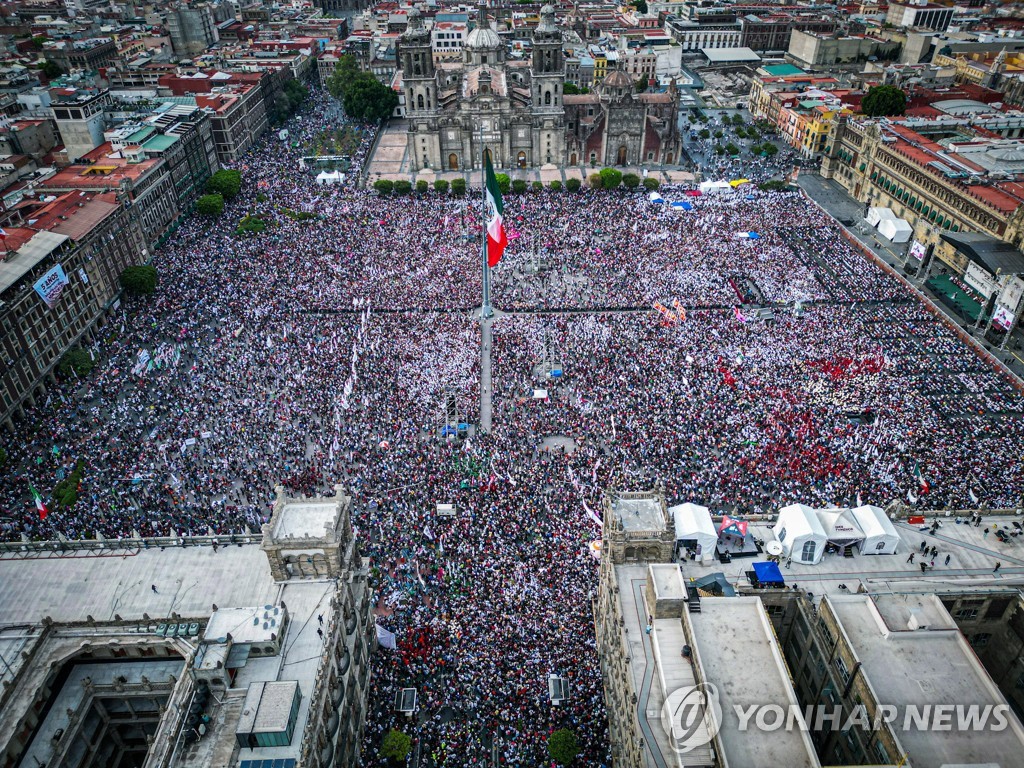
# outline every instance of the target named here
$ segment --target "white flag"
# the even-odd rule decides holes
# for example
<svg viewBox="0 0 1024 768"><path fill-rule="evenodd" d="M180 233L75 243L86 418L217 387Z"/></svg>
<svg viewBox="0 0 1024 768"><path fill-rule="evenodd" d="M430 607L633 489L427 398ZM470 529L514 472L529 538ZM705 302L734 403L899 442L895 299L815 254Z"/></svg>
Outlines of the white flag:
<svg viewBox="0 0 1024 768"><path fill-rule="evenodd" d="M396 649L396 637L394 633L387 630L378 624L376 626L376 635L380 646L385 648L392 649Z"/></svg>

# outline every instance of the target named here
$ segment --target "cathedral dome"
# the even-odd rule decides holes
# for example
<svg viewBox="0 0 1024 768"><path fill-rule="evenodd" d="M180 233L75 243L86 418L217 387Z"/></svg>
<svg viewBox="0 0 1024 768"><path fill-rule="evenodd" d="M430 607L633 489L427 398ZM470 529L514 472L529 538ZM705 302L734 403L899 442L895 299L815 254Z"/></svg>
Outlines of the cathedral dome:
<svg viewBox="0 0 1024 768"><path fill-rule="evenodd" d="M620 69L616 69L607 75L601 83L607 89L622 89L620 88L632 89L634 84L626 73Z"/></svg>
<svg viewBox="0 0 1024 768"><path fill-rule="evenodd" d="M465 43L465 48L472 50L495 50L501 47L501 40L497 33L489 26L481 26L476 27L467 37Z"/></svg>

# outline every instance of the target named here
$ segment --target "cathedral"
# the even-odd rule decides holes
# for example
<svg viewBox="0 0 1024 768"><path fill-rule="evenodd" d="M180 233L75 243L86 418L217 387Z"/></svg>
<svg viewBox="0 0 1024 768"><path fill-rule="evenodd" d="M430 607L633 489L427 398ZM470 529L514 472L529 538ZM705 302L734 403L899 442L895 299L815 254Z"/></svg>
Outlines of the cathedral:
<svg viewBox="0 0 1024 768"><path fill-rule="evenodd" d="M408 155L412 171L479 169L483 150L489 152L496 167L509 169L551 165L566 166L657 165L678 163L680 144L677 116L678 92L673 85L669 93L636 93L631 79L622 71L613 71L588 95L564 95L565 71L561 32L555 22L553 7L545 5L532 38L531 58L506 60L506 47L480 8L477 27L465 39L463 61L433 63L430 34L417 10L409 11L407 29L401 38L400 55L408 128Z"/></svg>

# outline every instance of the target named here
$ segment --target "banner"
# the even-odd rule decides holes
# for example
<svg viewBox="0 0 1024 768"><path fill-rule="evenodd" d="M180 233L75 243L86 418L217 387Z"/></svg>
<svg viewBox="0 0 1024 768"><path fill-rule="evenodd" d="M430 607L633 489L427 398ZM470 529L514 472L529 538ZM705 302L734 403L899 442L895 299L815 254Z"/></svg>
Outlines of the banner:
<svg viewBox="0 0 1024 768"><path fill-rule="evenodd" d="M992 324L998 328L1004 331L1010 330L1014 320L1013 313L1006 306L998 305L994 313L992 319Z"/></svg>
<svg viewBox="0 0 1024 768"><path fill-rule="evenodd" d="M37 293L47 306L52 309L59 299L64 287L70 283L61 265L57 264L35 283L33 287Z"/></svg>
<svg viewBox="0 0 1024 768"><path fill-rule="evenodd" d="M915 239L912 243L907 254L915 259L919 261L923 260L927 250L925 244Z"/></svg>

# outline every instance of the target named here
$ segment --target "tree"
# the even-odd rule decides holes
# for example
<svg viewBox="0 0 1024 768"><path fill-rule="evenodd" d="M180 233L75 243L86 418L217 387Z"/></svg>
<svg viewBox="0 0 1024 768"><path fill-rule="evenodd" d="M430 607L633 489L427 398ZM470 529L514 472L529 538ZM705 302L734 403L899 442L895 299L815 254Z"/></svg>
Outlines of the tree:
<svg viewBox="0 0 1024 768"><path fill-rule="evenodd" d="M710 138L711 134L710 130L706 128L702 128L698 134L701 139L706 140Z"/></svg>
<svg viewBox="0 0 1024 768"><path fill-rule="evenodd" d="M611 190L616 188L621 184L623 175L621 171L613 168L604 168L599 173L602 187L607 190Z"/></svg>
<svg viewBox="0 0 1024 768"><path fill-rule="evenodd" d="M326 89L335 99L342 101L349 85L360 72L356 58L350 54L343 54L338 60L333 71L325 82Z"/></svg>
<svg viewBox="0 0 1024 768"><path fill-rule="evenodd" d="M528 185L526 181L522 179L515 179L512 183L512 191L516 194L521 194L525 193Z"/></svg>
<svg viewBox="0 0 1024 768"><path fill-rule="evenodd" d="M590 88L577 86L571 83L565 83L563 87L563 95L571 95L586 94L590 92Z"/></svg>
<svg viewBox="0 0 1024 768"><path fill-rule="evenodd" d="M242 181L240 171L236 170L222 169L216 172L207 180L206 187L206 192L212 194L219 194L226 200L231 200L239 193Z"/></svg>
<svg viewBox="0 0 1024 768"><path fill-rule="evenodd" d="M648 6L646 0L633 0L633 4L639 14L644 14L648 13Z"/></svg>
<svg viewBox="0 0 1024 768"><path fill-rule="evenodd" d="M462 177L457 177L451 181L451 189L453 194L457 196L463 196L466 192L466 180Z"/></svg>
<svg viewBox="0 0 1024 768"><path fill-rule="evenodd" d="M222 215L224 208L224 198L219 194L207 194L198 198L196 202L196 211L202 215L216 217Z"/></svg>
<svg viewBox="0 0 1024 768"><path fill-rule="evenodd" d="M725 151L729 154L734 156L739 154L740 150L738 146L731 142L730 142L725 145Z"/></svg>
<svg viewBox="0 0 1024 768"><path fill-rule="evenodd" d="M501 173L497 173L495 177L502 195L508 194L511 187L511 179L507 174Z"/></svg>
<svg viewBox="0 0 1024 768"><path fill-rule="evenodd" d="M365 72L360 72L346 88L343 99L343 106L346 113L349 117L365 120L371 122L378 122L390 116L398 104L399 98L397 93L377 80L373 75Z"/></svg>
<svg viewBox="0 0 1024 768"><path fill-rule="evenodd" d="M424 194L428 192L429 188L429 184L426 180L420 179L416 181L416 190L418 194Z"/></svg>
<svg viewBox="0 0 1024 768"><path fill-rule="evenodd" d="M577 738L573 731L566 729L560 729L552 733L548 739L548 750L551 757L554 761L560 765L569 765L575 758L579 751L579 747Z"/></svg>
<svg viewBox="0 0 1024 768"><path fill-rule="evenodd" d="M735 129L735 135L739 138L745 138L747 134L745 130L741 125Z"/></svg>
<svg viewBox="0 0 1024 768"><path fill-rule="evenodd" d="M397 180L394 185L394 192L398 195L407 195L411 193L412 189L412 185L410 181L404 179L400 180Z"/></svg>
<svg viewBox="0 0 1024 768"><path fill-rule="evenodd" d="M719 139L723 138L724 134L722 130L718 129L717 129L713 132L713 136L717 139Z"/></svg>
<svg viewBox="0 0 1024 768"><path fill-rule="evenodd" d="M770 142L765 142L760 145L760 151L767 156L771 157L777 154L779 150L777 146Z"/></svg>
<svg viewBox="0 0 1024 768"><path fill-rule="evenodd" d="M648 79L645 77L641 77L635 81L634 85L636 92L641 93L647 90L648 86Z"/></svg>
<svg viewBox="0 0 1024 768"><path fill-rule="evenodd" d="M724 154L726 150L724 146L718 143L714 148L715 154L720 155Z"/></svg>
<svg viewBox="0 0 1024 768"><path fill-rule="evenodd" d="M759 185L759 189L766 191L780 191L786 188L787 185L783 180L773 179L768 181L764 182Z"/></svg>
<svg viewBox="0 0 1024 768"><path fill-rule="evenodd" d="M67 351L61 359L58 365L58 370L64 377L70 377L73 373L78 376L85 376L94 368L95 364L89 354L81 347L73 347Z"/></svg>
<svg viewBox="0 0 1024 768"><path fill-rule="evenodd" d="M567 190L572 193L578 192L582 188L582 183L580 179L575 177L572 177L566 180L565 186Z"/></svg>
<svg viewBox="0 0 1024 768"><path fill-rule="evenodd" d="M590 187L594 189L600 189L603 185L603 180L600 173L593 173L588 176L587 180Z"/></svg>
<svg viewBox="0 0 1024 768"><path fill-rule="evenodd" d="M643 179L643 186L645 190L650 191L654 191L658 190L660 186L660 182L656 179L652 177L647 177Z"/></svg>
<svg viewBox="0 0 1024 768"><path fill-rule="evenodd" d="M861 111L868 116L889 116L902 115L906 108L906 97L903 91L896 86L888 85L871 87L861 103Z"/></svg>
<svg viewBox="0 0 1024 768"><path fill-rule="evenodd" d="M412 739L407 734L392 728L384 737L382 741L379 754L385 760L392 764L404 764L412 748Z"/></svg>
<svg viewBox="0 0 1024 768"><path fill-rule="evenodd" d="M532 191L537 192L542 191L544 187L542 181L534 181L531 185Z"/></svg>
<svg viewBox="0 0 1024 768"><path fill-rule="evenodd" d="M434 190L439 193L443 194L448 192L449 188L449 182L444 179L437 179L434 183Z"/></svg>
<svg viewBox="0 0 1024 768"><path fill-rule="evenodd" d="M731 121L734 126L738 126L743 125L745 121L743 117L740 113L736 113L732 115Z"/></svg>
<svg viewBox="0 0 1024 768"><path fill-rule="evenodd" d="M84 467L84 461L80 459L76 462L74 470L66 477L58 482L54 487L51 495L57 505L66 508L72 507L77 501L79 488L83 479Z"/></svg>
<svg viewBox="0 0 1024 768"><path fill-rule="evenodd" d="M552 180L549 185L549 188L553 191L561 191L563 187L562 181L558 180Z"/></svg>
<svg viewBox="0 0 1024 768"><path fill-rule="evenodd" d="M64 74L64 72L61 67L52 61L46 60L40 67L40 71L49 81L57 78Z"/></svg>
<svg viewBox="0 0 1024 768"><path fill-rule="evenodd" d="M631 190L635 189L641 184L641 178L635 174L631 173L628 173L622 176L622 184L627 188Z"/></svg>
<svg viewBox="0 0 1024 768"><path fill-rule="evenodd" d="M30 40L30 45L34 50L39 51L43 49L43 44L49 39L44 35L33 36Z"/></svg>
<svg viewBox="0 0 1024 768"><path fill-rule="evenodd" d="M394 182L389 179L379 179L373 183L373 187L376 191L383 195L391 194L394 190Z"/></svg>
<svg viewBox="0 0 1024 768"><path fill-rule="evenodd" d="M148 265L126 267L120 274L119 281L123 289L132 295L148 295L154 293L157 282L157 273L155 267Z"/></svg>

